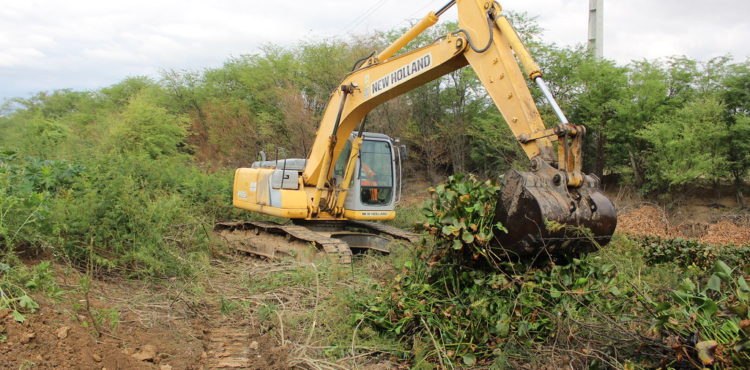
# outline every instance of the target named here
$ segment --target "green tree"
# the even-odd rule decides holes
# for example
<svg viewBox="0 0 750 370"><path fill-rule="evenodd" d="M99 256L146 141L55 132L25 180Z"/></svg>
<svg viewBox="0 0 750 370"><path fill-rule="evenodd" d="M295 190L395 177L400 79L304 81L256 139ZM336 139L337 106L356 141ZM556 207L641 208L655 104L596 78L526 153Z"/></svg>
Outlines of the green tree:
<svg viewBox="0 0 750 370"><path fill-rule="evenodd" d="M587 127L587 145L589 158L593 157L594 161L587 161L592 170L598 177L603 177L609 146L608 139L612 136L608 134L609 127L618 113L617 109L620 102L626 95L627 81L626 69L615 65L614 61L604 60L599 60L589 57L583 61L574 71L574 81L579 86L574 97L571 102L572 108L569 113L569 119L576 124L582 124Z"/></svg>
<svg viewBox="0 0 750 370"><path fill-rule="evenodd" d="M643 129L657 118L665 115L674 110L669 103L666 71L660 63L644 60L631 63L627 68L628 81L622 92L624 96L613 106L617 113L606 129L608 155L607 162L610 170L626 175L625 179L640 187L645 182L646 157L640 154L650 149L649 143L639 135L639 131Z"/></svg>
<svg viewBox="0 0 750 370"><path fill-rule="evenodd" d="M750 61L730 66L726 77L723 82L724 86L722 97L727 109L725 118L729 131L728 143L729 151L729 166L736 189L740 205L744 207L745 203L743 195L744 180L750 170Z"/></svg>
<svg viewBox="0 0 750 370"><path fill-rule="evenodd" d="M138 76L134 77L129 77L120 82L105 88L101 89L99 93L112 103L118 106L124 106L128 104L131 98L132 98L145 89L157 87L156 82L145 76Z"/></svg>
<svg viewBox="0 0 750 370"><path fill-rule="evenodd" d="M172 156L178 154L183 146L187 133L186 127L187 121L184 116L172 114L165 109L152 103L149 94L140 94L131 99L120 118L120 122L113 128L111 145L121 152L138 155L145 154L154 159L164 156Z"/></svg>
<svg viewBox="0 0 750 370"><path fill-rule="evenodd" d="M728 133L722 122L723 106L715 97L705 97L694 101L670 115L657 119L654 123L639 131L639 135L651 144L652 150L649 160L647 176L651 183L650 190L658 190L675 186L694 185L706 180L715 182L728 174L728 153L726 143Z"/></svg>

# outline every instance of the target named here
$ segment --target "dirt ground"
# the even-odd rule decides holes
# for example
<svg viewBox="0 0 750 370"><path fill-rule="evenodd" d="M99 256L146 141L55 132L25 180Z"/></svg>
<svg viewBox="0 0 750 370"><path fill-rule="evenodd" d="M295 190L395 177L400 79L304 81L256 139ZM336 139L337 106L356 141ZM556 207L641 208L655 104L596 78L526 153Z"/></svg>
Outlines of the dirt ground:
<svg viewBox="0 0 750 370"><path fill-rule="evenodd" d="M25 323L17 323L7 310L0 312L0 341L0 368L15 369L211 369L223 368L286 369L288 348L280 346L276 336L249 317L222 314L221 297L237 292L240 287L226 284L225 273L243 274L241 269L221 263L210 279L199 284L170 281L151 283L123 280L95 282L89 294L90 310L83 309L86 299L74 291L79 274L57 265L57 277L60 287L70 289L62 300L54 301L41 295L34 296L41 308L34 314L28 314ZM202 300L198 301L185 291L205 289ZM91 322L102 318L98 336ZM113 326L112 313L117 317Z"/></svg>
<svg viewBox="0 0 750 370"><path fill-rule="evenodd" d="M621 232L639 235L653 235L665 238L672 238L695 239L704 243L722 245L750 245L750 210L738 208L735 201L732 197L718 198L693 198L688 202L667 207L658 204L631 199L618 199L614 196L609 196L614 199L618 209L618 219L617 232Z"/></svg>
<svg viewBox="0 0 750 370"><path fill-rule="evenodd" d="M703 243L723 245L732 244L737 246L750 244L750 214L736 214L726 213L705 221L693 221L689 220L675 221L674 217L670 217L667 211L657 206L648 204L627 210L619 215L617 231L641 235L653 235L665 238L672 238L695 239Z"/></svg>

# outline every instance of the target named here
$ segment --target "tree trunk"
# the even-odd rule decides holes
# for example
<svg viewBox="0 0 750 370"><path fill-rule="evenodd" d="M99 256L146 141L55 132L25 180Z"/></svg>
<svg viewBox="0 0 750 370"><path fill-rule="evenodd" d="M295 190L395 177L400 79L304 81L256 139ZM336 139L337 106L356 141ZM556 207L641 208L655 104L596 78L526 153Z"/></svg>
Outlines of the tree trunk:
<svg viewBox="0 0 750 370"><path fill-rule="evenodd" d="M628 152L631 165L633 172L635 184L638 188L642 186L644 181L642 172L633 152L629 150Z"/></svg>
<svg viewBox="0 0 750 370"><path fill-rule="evenodd" d="M594 173L601 179L603 177L604 162L605 150L605 137L602 131L597 132L597 140L596 157Z"/></svg>
<svg viewBox="0 0 750 370"><path fill-rule="evenodd" d="M734 173L734 182L736 193L738 205L741 209L745 209L746 205L743 193L744 183L741 176L737 173Z"/></svg>

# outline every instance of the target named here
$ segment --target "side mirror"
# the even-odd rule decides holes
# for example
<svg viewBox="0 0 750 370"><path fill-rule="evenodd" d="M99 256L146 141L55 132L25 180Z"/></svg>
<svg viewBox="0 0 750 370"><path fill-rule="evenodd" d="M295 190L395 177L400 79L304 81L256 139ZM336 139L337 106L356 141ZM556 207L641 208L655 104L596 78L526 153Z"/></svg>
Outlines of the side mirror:
<svg viewBox="0 0 750 370"><path fill-rule="evenodd" d="M408 151L406 145L400 145L399 150L402 162L403 161L405 161L408 157Z"/></svg>

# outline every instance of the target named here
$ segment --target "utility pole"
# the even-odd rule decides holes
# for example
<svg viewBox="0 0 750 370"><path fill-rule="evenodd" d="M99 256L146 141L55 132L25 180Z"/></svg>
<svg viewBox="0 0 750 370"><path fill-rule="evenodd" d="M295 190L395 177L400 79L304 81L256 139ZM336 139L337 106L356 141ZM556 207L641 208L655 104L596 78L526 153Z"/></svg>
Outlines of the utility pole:
<svg viewBox="0 0 750 370"><path fill-rule="evenodd" d="M588 35L588 50L598 59L602 59L603 55L603 0L589 0L589 12Z"/></svg>

